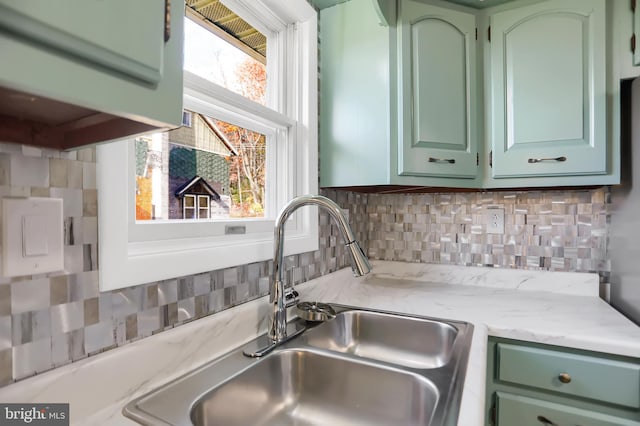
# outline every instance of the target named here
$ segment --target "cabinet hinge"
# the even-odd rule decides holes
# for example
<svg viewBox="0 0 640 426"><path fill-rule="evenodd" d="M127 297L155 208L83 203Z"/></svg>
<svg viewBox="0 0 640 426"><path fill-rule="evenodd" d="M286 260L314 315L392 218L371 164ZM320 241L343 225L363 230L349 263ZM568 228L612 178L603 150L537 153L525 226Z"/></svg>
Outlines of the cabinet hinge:
<svg viewBox="0 0 640 426"><path fill-rule="evenodd" d="M171 37L171 0L165 0L165 9L164 32L164 41L165 43L169 41Z"/></svg>
<svg viewBox="0 0 640 426"><path fill-rule="evenodd" d="M496 424L496 405L495 401L494 401L491 406L491 407L489 411L489 415L488 422L490 426L495 426Z"/></svg>
<svg viewBox="0 0 640 426"><path fill-rule="evenodd" d="M487 31L488 35L487 33L488 37L488 41L491 42L491 26L489 26Z"/></svg>
<svg viewBox="0 0 640 426"><path fill-rule="evenodd" d="M489 165L492 169L492 151L490 151L489 156Z"/></svg>
<svg viewBox="0 0 640 426"><path fill-rule="evenodd" d="M635 54L636 48L636 37L635 33L634 33L631 38L630 42L631 52Z"/></svg>
<svg viewBox="0 0 640 426"><path fill-rule="evenodd" d="M632 12L635 12L636 6L636 0L631 0L631 8Z"/></svg>

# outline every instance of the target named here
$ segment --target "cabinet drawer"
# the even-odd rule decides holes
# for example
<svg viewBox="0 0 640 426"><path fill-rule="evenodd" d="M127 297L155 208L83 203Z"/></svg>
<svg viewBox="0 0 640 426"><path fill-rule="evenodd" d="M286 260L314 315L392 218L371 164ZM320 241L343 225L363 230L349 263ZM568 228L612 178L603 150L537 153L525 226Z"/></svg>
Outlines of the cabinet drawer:
<svg viewBox="0 0 640 426"><path fill-rule="evenodd" d="M611 403L633 408L640 408L640 364L605 359L592 356L525 347L501 343L497 347L498 368L496 374L498 380L515 384L528 386ZM560 374L567 374L570 381L563 383Z"/></svg>
<svg viewBox="0 0 640 426"><path fill-rule="evenodd" d="M568 406L537 399L497 392L497 425L501 426L520 425L518 426L565 425L598 426L640 426L639 422L632 420Z"/></svg>

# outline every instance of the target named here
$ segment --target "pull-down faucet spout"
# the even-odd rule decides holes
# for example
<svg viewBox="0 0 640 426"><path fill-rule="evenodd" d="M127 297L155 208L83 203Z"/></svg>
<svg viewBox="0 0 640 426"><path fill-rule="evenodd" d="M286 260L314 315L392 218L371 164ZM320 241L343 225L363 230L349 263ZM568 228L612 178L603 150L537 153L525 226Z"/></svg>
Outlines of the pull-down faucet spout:
<svg viewBox="0 0 640 426"><path fill-rule="evenodd" d="M371 266L368 259L359 245L355 240L355 237L345 217L337 204L326 197L315 195L305 195L293 199L281 210L275 223L274 238L274 252L272 276L270 282L270 293L271 315L269 321L269 327L268 336L275 344L287 339L286 328L287 321L284 286L283 255L285 224L290 215L300 207L307 205L316 205L326 210L337 224L350 254L354 276L361 276L370 272Z"/></svg>

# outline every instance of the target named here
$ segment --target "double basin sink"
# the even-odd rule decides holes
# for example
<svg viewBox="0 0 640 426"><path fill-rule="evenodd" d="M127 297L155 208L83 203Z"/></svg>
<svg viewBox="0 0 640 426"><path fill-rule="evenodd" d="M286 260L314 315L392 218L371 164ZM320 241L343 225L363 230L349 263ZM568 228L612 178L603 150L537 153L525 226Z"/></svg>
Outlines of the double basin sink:
<svg viewBox="0 0 640 426"><path fill-rule="evenodd" d="M473 329L468 323L332 305L336 312L335 318L319 324L306 323L299 319L290 323L291 332L305 327L301 335L278 347L262 358L250 358L243 355L243 351L251 351L269 344L267 338L263 336L129 403L124 410L125 415L145 425L243 425L368 425L456 425Z"/></svg>

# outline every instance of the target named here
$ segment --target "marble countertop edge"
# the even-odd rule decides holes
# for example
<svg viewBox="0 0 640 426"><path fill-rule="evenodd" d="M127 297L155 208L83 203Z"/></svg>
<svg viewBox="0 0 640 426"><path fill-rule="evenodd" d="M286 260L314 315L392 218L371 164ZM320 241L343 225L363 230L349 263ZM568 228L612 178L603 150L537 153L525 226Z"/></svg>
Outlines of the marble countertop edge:
<svg viewBox="0 0 640 426"><path fill-rule="evenodd" d="M490 267L466 266L399 262L395 261L372 261L372 274L379 278L387 278L426 282L436 282L441 284L475 286L533 291L544 291L561 294L592 296L599 296L600 289L599 276L594 273L582 273L513 269Z"/></svg>

